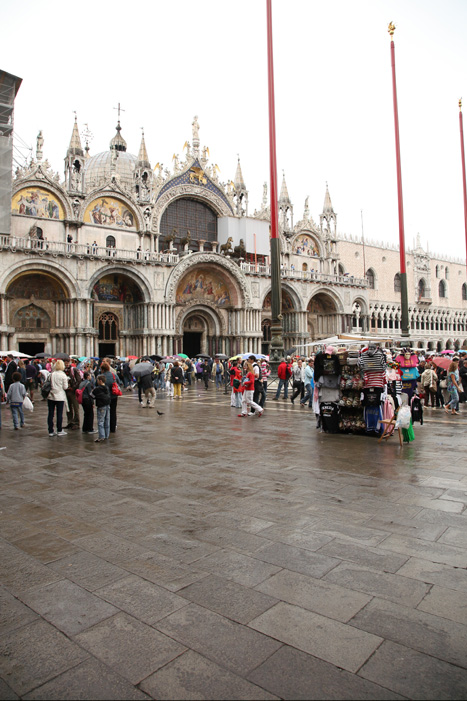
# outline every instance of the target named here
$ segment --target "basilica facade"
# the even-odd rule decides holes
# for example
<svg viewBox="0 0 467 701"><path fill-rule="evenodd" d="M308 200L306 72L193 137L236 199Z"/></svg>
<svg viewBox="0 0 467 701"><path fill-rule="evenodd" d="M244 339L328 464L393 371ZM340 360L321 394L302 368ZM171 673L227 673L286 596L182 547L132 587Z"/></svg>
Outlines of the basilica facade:
<svg viewBox="0 0 467 701"><path fill-rule="evenodd" d="M249 213L248 193L239 161L233 181L223 183L206 147L201 146L197 116L192 123L192 140L185 144L183 158L174 155L171 170L150 163L143 134L137 156L129 153L119 121L108 150L91 156L87 142L83 146L76 119L65 158L64 178L54 172L44 154L44 140L40 132L34 159L14 173L10 232L0 234L0 350L16 349L29 354L66 352L82 356L209 353L268 352L271 335L271 294L268 193L265 183L261 207ZM306 201L301 219L294 223L294 211L284 177L279 200L281 253L282 309L285 348L301 348L335 334L370 333L385 338L400 339L400 287L398 250L383 243L368 242L340 233L327 185L322 212L314 219ZM411 337L416 346L434 349L467 347L467 288L463 261L439 258L422 249L419 239L413 250L407 251Z"/></svg>

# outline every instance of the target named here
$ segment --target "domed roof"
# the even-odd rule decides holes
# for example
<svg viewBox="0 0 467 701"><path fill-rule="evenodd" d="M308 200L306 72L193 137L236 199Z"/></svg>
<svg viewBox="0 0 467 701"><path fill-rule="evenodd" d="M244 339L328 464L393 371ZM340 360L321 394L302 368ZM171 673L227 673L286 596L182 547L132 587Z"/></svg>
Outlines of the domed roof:
<svg viewBox="0 0 467 701"><path fill-rule="evenodd" d="M109 182L111 178L111 166L113 158L115 158L115 152L109 150L95 155L86 160L85 165L85 187L86 191L102 186ZM118 183L124 188L131 188L133 184L133 175L137 158L136 156L125 151L118 151L115 166L115 171Z"/></svg>

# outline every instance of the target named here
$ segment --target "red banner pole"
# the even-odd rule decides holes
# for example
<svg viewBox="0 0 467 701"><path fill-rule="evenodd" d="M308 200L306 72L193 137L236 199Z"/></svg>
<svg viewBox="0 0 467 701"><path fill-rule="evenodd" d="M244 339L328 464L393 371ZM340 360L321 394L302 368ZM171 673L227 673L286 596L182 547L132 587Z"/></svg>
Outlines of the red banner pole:
<svg viewBox="0 0 467 701"><path fill-rule="evenodd" d="M467 270L467 198L466 177L465 154L464 144L463 125L462 101L460 98L459 103L459 119L460 129L461 151L463 186L464 214L465 235L466 239L466 272Z"/></svg>
<svg viewBox="0 0 467 701"><path fill-rule="evenodd" d="M406 268L403 205L402 182L401 168L400 145L397 94L396 82L395 59L395 47L393 38L395 27L392 21L389 25L388 30L391 37L391 57L394 113L395 135L397 178L399 229L400 263L401 285L401 328L402 336L409 336L408 302L407 281Z"/></svg>
<svg viewBox="0 0 467 701"><path fill-rule="evenodd" d="M272 0L267 0L267 44L268 66L268 96L269 118L269 136L270 158L270 176L271 222L271 238L278 238L278 215L277 204L278 200L277 189L277 170L276 147L275 108L274 77L273 54L272 21Z"/></svg>

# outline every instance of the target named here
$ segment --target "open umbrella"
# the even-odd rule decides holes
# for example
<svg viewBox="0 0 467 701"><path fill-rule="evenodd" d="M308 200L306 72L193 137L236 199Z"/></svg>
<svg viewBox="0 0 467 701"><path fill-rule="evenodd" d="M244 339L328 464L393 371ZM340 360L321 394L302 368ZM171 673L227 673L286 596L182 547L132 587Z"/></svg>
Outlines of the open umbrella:
<svg viewBox="0 0 467 701"><path fill-rule="evenodd" d="M151 360L161 361L162 360L162 356L155 354L150 356Z"/></svg>
<svg viewBox="0 0 467 701"><path fill-rule="evenodd" d="M451 358L449 357L436 357L432 359L432 361L436 366L446 370L448 369L451 363Z"/></svg>
<svg viewBox="0 0 467 701"><path fill-rule="evenodd" d="M200 358L209 359L212 357L210 355L202 353L200 353L195 356L196 358Z"/></svg>
<svg viewBox="0 0 467 701"><path fill-rule="evenodd" d="M2 355L10 355L17 358L29 358L34 357L27 354L19 352L15 350L9 350L2 352Z"/></svg>
<svg viewBox="0 0 467 701"><path fill-rule="evenodd" d="M141 377L148 374L151 374L154 369L153 364L146 362L138 363L133 367L132 371L133 377Z"/></svg>
<svg viewBox="0 0 467 701"><path fill-rule="evenodd" d="M66 360L70 360L70 356L69 355L65 353L59 352L52 356L53 357L56 359Z"/></svg>
<svg viewBox="0 0 467 701"><path fill-rule="evenodd" d="M228 358L228 356L224 354L220 353L217 353L215 356L215 358L217 358L221 360L227 360Z"/></svg>
<svg viewBox="0 0 467 701"><path fill-rule="evenodd" d="M137 356L130 355L126 357L128 358L126 359L131 360L135 360L139 357Z"/></svg>
<svg viewBox="0 0 467 701"><path fill-rule="evenodd" d="M454 351L452 350L445 350L440 352L442 353L440 354L445 355L449 355L454 354Z"/></svg>
<svg viewBox="0 0 467 701"><path fill-rule="evenodd" d="M50 354L43 353L39 353L34 356L37 359L41 359L50 357Z"/></svg>
<svg viewBox="0 0 467 701"><path fill-rule="evenodd" d="M177 354L176 354L179 358L186 359L189 357L185 354L183 353L179 353Z"/></svg>

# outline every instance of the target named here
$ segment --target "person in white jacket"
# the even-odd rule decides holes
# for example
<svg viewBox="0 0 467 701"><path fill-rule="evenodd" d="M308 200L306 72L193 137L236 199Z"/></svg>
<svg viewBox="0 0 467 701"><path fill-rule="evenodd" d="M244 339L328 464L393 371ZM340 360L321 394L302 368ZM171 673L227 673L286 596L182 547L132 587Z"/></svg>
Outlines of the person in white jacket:
<svg viewBox="0 0 467 701"><path fill-rule="evenodd" d="M68 378L64 371L65 366L62 360L57 360L53 370L50 375L51 389L48 398L48 428L49 436L52 437L56 435L61 436L67 435L62 428L62 424L63 410L66 403L68 409L66 393L68 386ZM54 431L54 415L56 409L56 414L57 432Z"/></svg>

